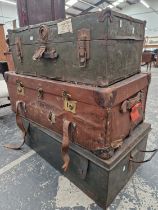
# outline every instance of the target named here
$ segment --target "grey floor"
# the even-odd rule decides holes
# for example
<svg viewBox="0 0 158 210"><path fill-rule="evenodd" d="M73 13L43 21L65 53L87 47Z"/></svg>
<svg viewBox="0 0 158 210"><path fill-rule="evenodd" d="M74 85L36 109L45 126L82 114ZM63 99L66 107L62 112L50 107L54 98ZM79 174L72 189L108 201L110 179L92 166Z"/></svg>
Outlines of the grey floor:
<svg viewBox="0 0 158 210"><path fill-rule="evenodd" d="M16 126L15 117L10 108L5 108L0 110L0 210L49 210L53 209L60 210L70 210L68 209L79 210L89 209L96 210L100 210L100 208L89 198L59 173L37 154L25 145L22 150L16 151L5 149L3 145L9 142L18 142L22 140L21 134ZM158 210L158 153L152 161L141 166L125 187L116 198L108 209L109 210ZM149 92L146 115L146 121L152 124L152 128L148 141L148 149L152 149L158 146L158 69L152 69L152 79ZM3 103L2 99L0 103Z"/></svg>

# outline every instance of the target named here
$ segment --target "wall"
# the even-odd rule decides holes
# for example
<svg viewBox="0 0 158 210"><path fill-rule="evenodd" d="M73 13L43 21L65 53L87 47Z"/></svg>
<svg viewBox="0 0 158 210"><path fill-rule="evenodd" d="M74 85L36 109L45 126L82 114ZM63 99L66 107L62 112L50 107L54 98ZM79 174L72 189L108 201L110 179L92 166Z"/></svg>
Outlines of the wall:
<svg viewBox="0 0 158 210"><path fill-rule="evenodd" d="M122 12L126 14L142 20L146 20L147 22L146 31L146 35L149 36L158 36L158 0L145 0L153 9L157 11L157 13L155 12L150 8L149 9L145 7L145 6L140 3L134 4L136 5L129 6L125 8L124 8Z"/></svg>
<svg viewBox="0 0 158 210"><path fill-rule="evenodd" d="M13 27L12 22L14 19L18 19L17 14L17 10L16 5L11 5L6 3L0 2L0 23L6 24L5 25L4 27L6 35L7 33L7 29L12 29Z"/></svg>

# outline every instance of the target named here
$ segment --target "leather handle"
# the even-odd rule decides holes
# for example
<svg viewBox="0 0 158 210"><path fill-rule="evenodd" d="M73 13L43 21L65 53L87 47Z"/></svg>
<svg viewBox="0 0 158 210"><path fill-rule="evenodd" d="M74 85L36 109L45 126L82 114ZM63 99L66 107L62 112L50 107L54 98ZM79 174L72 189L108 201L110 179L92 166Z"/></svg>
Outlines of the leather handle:
<svg viewBox="0 0 158 210"><path fill-rule="evenodd" d="M46 47L47 46L40 46L35 52L32 58L34 60L40 60L41 58L46 59L56 60L59 56L57 52L56 53L56 49L52 48L52 49L48 51Z"/></svg>
<svg viewBox="0 0 158 210"><path fill-rule="evenodd" d="M69 166L70 160L69 154L68 153L70 142L70 130L72 123L70 121L66 120L64 120L63 125L63 138L61 151L62 155L62 160L63 158L64 163L62 167L65 172L66 172Z"/></svg>
<svg viewBox="0 0 158 210"><path fill-rule="evenodd" d="M155 156L158 151L158 149L153 149L155 150L147 151L141 150L138 152L147 153L153 153L149 159L143 161L139 161L133 160L133 157L130 158L130 161L134 163L145 163L151 161L154 156Z"/></svg>
<svg viewBox="0 0 158 210"><path fill-rule="evenodd" d="M25 142L25 137L27 133L27 130L26 130L22 120L21 116L20 116L22 112L26 112L26 104L22 101L17 101L16 104L16 122L19 128L22 132L23 136L23 140L21 144L7 144L3 146L10 149L18 150L21 149L22 145L23 146Z"/></svg>
<svg viewBox="0 0 158 210"><path fill-rule="evenodd" d="M50 59L54 60L58 58L59 56L55 49L50 50L52 51L47 51L43 53L42 58L46 59Z"/></svg>
<svg viewBox="0 0 158 210"><path fill-rule="evenodd" d="M126 113L127 111L128 110L129 110L138 103L142 101L144 95L143 92L140 91L136 96L127 100L122 103L121 107L121 111L122 113Z"/></svg>
<svg viewBox="0 0 158 210"><path fill-rule="evenodd" d="M59 56L55 49L54 48L50 49L47 48L47 44L46 44L48 41L49 29L47 25L41 25L39 29L40 45L40 46L35 52L32 58L34 60L38 60L42 58L45 59L50 59L54 60L58 58Z"/></svg>

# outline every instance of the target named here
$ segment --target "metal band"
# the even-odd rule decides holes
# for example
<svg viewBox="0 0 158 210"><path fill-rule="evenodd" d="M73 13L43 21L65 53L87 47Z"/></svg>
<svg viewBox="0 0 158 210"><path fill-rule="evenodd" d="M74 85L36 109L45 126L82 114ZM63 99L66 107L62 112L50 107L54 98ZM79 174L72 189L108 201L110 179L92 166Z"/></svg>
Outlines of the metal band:
<svg viewBox="0 0 158 210"><path fill-rule="evenodd" d="M149 159L143 161L139 161L133 160L133 157L130 158L130 161L134 163L139 163L137 164L141 163L145 163L151 161L154 156L155 156L158 151L158 149L156 149L149 151L141 150L138 152L147 153L153 153Z"/></svg>

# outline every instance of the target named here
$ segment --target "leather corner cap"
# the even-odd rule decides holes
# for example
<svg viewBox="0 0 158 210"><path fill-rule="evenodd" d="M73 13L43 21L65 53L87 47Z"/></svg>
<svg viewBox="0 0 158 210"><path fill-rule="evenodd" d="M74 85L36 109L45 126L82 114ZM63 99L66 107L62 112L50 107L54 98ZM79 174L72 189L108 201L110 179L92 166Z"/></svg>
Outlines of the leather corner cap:
<svg viewBox="0 0 158 210"><path fill-rule="evenodd" d="M116 95L117 95L117 91L111 88L106 88L106 92L104 88L104 92L99 90L98 91L94 91L93 93L95 101L97 104L98 105L103 108L105 108L111 106L112 106L115 101Z"/></svg>

